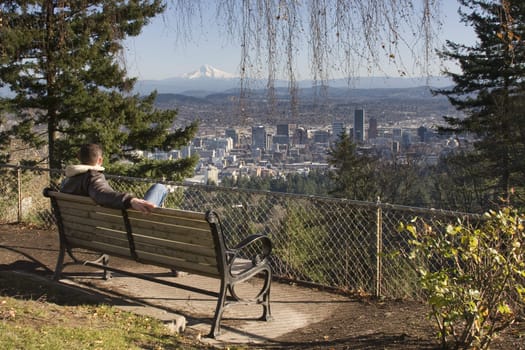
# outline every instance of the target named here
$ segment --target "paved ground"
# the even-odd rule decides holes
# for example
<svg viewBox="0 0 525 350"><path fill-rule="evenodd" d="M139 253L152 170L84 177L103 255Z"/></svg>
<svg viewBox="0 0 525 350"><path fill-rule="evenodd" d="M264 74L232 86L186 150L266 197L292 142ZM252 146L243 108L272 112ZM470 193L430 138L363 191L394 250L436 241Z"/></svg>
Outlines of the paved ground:
<svg viewBox="0 0 525 350"><path fill-rule="evenodd" d="M262 307L251 305L235 305L225 311L222 324L222 331L216 340L200 338L204 341L222 344L255 344L271 343L282 340L283 336L328 318L346 303L358 303L346 297L287 284L273 282L271 294L271 306L272 320L268 322L257 320L262 314ZM209 296L121 275L114 275L112 279L105 281L96 276L87 278L83 274L72 275L61 281L113 296L117 296L125 302L121 307L129 311L152 316L168 322L174 322L177 327L183 326L184 318L188 329L203 336L208 335L217 300ZM154 274L169 281L217 291L219 287L218 280L192 275L176 278L159 268ZM258 290L254 285L244 284L237 292L248 297ZM151 273L154 268L137 265L132 268L136 271L144 268L144 272Z"/></svg>
<svg viewBox="0 0 525 350"><path fill-rule="evenodd" d="M246 306L240 305L227 308L223 318L221 335L214 340L204 337L209 332L216 301L211 297L122 275L114 274L110 280L103 280L100 273L91 267L83 266L72 266L65 269L66 275L60 282L89 291L106 295L114 300L121 300L118 306L130 311L153 316L173 324L175 328L186 327L185 332L202 335L202 340L214 344L271 344L286 341L286 336L315 323L322 322L343 306L350 303L358 304L358 301L339 295L285 283L272 282L271 305L272 320L268 322L257 320L262 314L262 307L255 305ZM48 278L53 270L58 250L56 233L37 230L30 232L15 232L15 226L0 225L0 270L16 270L33 273ZM173 277L168 270L113 258L110 265L155 275L166 280L188 284L196 287L218 291L218 280L192 275ZM237 293L249 297L257 289L256 285L243 284Z"/></svg>

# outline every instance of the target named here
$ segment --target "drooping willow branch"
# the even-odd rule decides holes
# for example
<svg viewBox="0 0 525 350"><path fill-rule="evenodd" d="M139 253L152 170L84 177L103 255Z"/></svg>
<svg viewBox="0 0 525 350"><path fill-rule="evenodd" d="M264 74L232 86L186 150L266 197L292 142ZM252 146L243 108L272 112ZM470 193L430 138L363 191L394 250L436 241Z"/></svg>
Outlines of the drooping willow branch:
<svg viewBox="0 0 525 350"><path fill-rule="evenodd" d="M376 69L385 70L380 65L385 57L398 66L400 75L406 74L400 53L408 50L417 61L422 70L426 71L433 54L433 45L441 24L440 17L442 0L309 0L305 1L291 0L215 0L217 25L233 40L241 45L241 75L260 76L262 70L268 79L268 87L272 88L272 81L278 76L289 78L296 78L295 66L290 64L290 56L308 54L313 80L323 82L330 78L334 72L346 76L352 76L358 66L364 65L368 70ZM179 28L185 28L190 17L202 16L203 8L210 6L210 2L199 0L171 0L171 4L169 16L174 15Z"/></svg>
<svg viewBox="0 0 525 350"><path fill-rule="evenodd" d="M388 76L385 64L396 67L398 76L408 75L418 69L417 75L430 75L436 39L441 23L440 17L442 0L226 0L217 0L212 2L216 7L216 23L233 42L240 43L240 61L241 90L247 88L251 79L266 77L266 86L270 100L274 99L276 79L283 78L288 80L292 101L297 98L296 93L299 68L299 63L308 60L310 68L310 78L315 86L319 84L321 93L326 82L333 77L346 77L349 81L364 69L368 72L379 71ZM210 2L201 0L167 0L173 5L168 16L174 15L176 23L186 24L192 15L202 19L203 9L210 6ZM407 62L416 62L408 67Z"/></svg>

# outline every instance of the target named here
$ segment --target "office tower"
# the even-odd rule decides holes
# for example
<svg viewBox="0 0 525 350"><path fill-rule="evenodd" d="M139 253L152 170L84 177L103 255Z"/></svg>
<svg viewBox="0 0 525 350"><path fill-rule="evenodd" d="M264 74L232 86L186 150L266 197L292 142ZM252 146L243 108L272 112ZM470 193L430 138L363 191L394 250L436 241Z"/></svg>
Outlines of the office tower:
<svg viewBox="0 0 525 350"><path fill-rule="evenodd" d="M277 124L276 133L276 134L273 138L273 143L277 144L281 144L288 145L290 140L289 133L289 124Z"/></svg>
<svg viewBox="0 0 525 350"><path fill-rule="evenodd" d="M377 119L373 117L369 119L368 138L369 139L376 139L378 135L377 124Z"/></svg>
<svg viewBox="0 0 525 350"><path fill-rule="evenodd" d="M329 132L324 130L315 130L314 133L313 138L315 143L328 143L329 139Z"/></svg>
<svg viewBox="0 0 525 350"><path fill-rule="evenodd" d="M360 143L364 142L365 134L365 128L364 130L365 122L365 113L364 109L356 109L354 112L354 119L353 136L354 142L359 143Z"/></svg>
<svg viewBox="0 0 525 350"><path fill-rule="evenodd" d="M397 141L399 141L401 140L402 130L401 128L394 128L392 131L393 139Z"/></svg>
<svg viewBox="0 0 525 350"><path fill-rule="evenodd" d="M308 134L306 129L302 127L297 127L299 128L295 129L294 136L294 144L306 144L308 141Z"/></svg>
<svg viewBox="0 0 525 350"><path fill-rule="evenodd" d="M265 149L266 147L266 141L267 143L266 136L266 131L264 126L256 126L252 127L252 146L255 150L256 148Z"/></svg>
<svg viewBox="0 0 525 350"><path fill-rule="evenodd" d="M421 126L417 129L417 133L420 142L425 142L426 140L427 128L423 126Z"/></svg>
<svg viewBox="0 0 525 350"><path fill-rule="evenodd" d="M403 131L401 141L401 146L405 149L409 147L410 147L411 143L411 136L410 132L406 131Z"/></svg>
<svg viewBox="0 0 525 350"><path fill-rule="evenodd" d="M271 134L266 134L266 139L265 146L264 148L268 150L272 148L273 144L273 137L275 137Z"/></svg>
<svg viewBox="0 0 525 350"><path fill-rule="evenodd" d="M335 139L339 139L341 135L345 132L345 126L343 122L333 122L332 125L332 138Z"/></svg>
<svg viewBox="0 0 525 350"><path fill-rule="evenodd" d="M234 128L229 128L225 130L225 136L231 138L233 141L233 146L236 147L239 143L239 136L237 132Z"/></svg>
<svg viewBox="0 0 525 350"><path fill-rule="evenodd" d="M277 135L288 135L289 137L289 124L277 124L276 136Z"/></svg>

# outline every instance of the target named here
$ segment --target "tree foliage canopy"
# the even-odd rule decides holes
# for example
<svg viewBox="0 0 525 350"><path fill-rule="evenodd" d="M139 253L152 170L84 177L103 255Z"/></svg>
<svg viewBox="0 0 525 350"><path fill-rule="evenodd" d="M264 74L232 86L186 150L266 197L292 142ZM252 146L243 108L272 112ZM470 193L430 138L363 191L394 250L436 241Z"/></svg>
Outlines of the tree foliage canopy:
<svg viewBox="0 0 525 350"><path fill-rule="evenodd" d="M183 146L196 131L196 124L174 131L169 131L176 116L176 111L161 111L154 108L155 93L143 98L130 94L136 79L128 77L121 63L122 41L129 36L136 36L151 19L166 10L161 0L137 1L80 1L52 0L32 1L19 0L15 1L3 1L0 5L0 85L6 85L15 95L3 101L3 110L8 111L13 125L3 136L14 135L33 147L41 147L47 144L49 166L56 169L75 158L78 144L89 142L99 142L105 147L107 160L122 157L126 151L134 149L147 150L161 149L167 150ZM188 174L192 169L194 158L181 174Z"/></svg>
<svg viewBox="0 0 525 350"><path fill-rule="evenodd" d="M461 73L447 72L455 84L452 88L435 91L445 95L455 107L465 113L466 118L445 118L448 123L447 131L451 130L459 134L470 133L476 136L475 149L478 169L477 176L486 180L485 185L485 192L493 192L492 201L496 201L499 196L507 200L512 191L520 198L525 190L525 142L525 117L523 112L525 93L525 2L517 0L505 0L498 2L483 0L460 0L465 9L461 14L463 21L472 25L479 40L474 46L465 46L448 40L447 47L440 53L443 57L457 62L461 68Z"/></svg>

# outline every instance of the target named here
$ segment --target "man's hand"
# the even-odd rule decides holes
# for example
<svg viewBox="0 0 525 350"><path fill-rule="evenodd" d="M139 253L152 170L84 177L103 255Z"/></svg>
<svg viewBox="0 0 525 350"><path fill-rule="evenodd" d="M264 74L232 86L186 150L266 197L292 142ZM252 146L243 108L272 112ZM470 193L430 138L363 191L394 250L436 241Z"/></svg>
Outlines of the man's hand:
<svg viewBox="0 0 525 350"><path fill-rule="evenodd" d="M148 201L141 199L137 198L133 198L130 202L132 210L133 209L139 211L143 213L150 213L152 209L156 207L156 205Z"/></svg>

